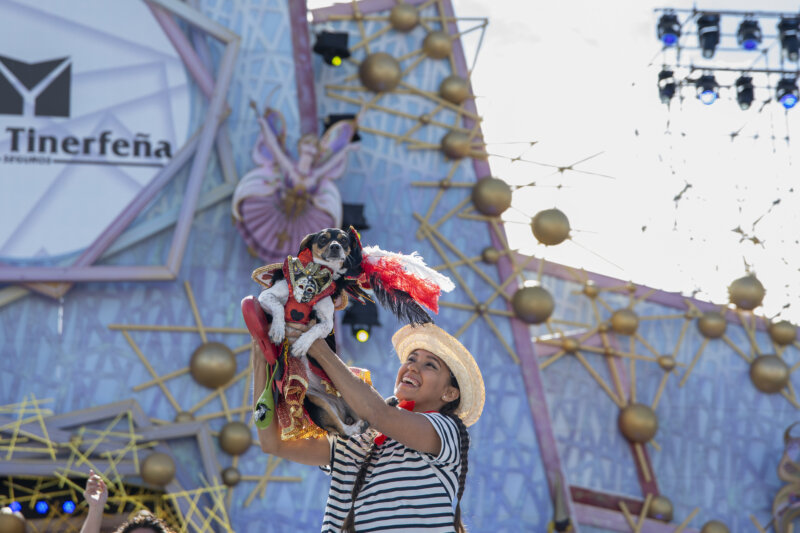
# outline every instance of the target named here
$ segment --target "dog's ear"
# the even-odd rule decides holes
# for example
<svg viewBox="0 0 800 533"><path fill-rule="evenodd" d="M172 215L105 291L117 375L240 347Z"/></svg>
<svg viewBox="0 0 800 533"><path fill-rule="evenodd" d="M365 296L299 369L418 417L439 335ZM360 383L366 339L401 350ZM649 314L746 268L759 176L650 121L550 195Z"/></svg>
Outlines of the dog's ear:
<svg viewBox="0 0 800 533"><path fill-rule="evenodd" d="M317 234L318 233L312 233L305 236L302 240L299 247L298 252L302 251L306 249L310 249Z"/></svg>
<svg viewBox="0 0 800 533"><path fill-rule="evenodd" d="M344 265L346 269L345 275L355 277L361 274L362 270L362 247L360 237L354 227L351 225L347 232L348 239L350 247L350 252L347 257Z"/></svg>

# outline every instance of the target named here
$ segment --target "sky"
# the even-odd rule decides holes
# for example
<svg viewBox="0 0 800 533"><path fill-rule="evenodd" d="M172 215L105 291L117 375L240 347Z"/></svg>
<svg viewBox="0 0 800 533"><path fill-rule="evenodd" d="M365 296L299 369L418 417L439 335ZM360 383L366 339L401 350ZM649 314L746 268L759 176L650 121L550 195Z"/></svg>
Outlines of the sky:
<svg viewBox="0 0 800 533"><path fill-rule="evenodd" d="M655 3L648 0L586 1L452 0L458 17L487 17L489 21L471 78L494 175L517 187L511 209L504 214L511 245L537 257L661 289L720 303L727 302L727 285L735 279L754 271L767 290L761 314L800 323L800 204L795 155L800 144L800 106L787 112L775 102L762 103L773 96L777 78L756 77L756 102L749 111L741 111L730 88L721 88L719 100L710 106L701 105L690 86L668 107L659 101L656 78L664 62L676 63L674 51L664 54L656 35L657 7L797 12L800 4L784 1L724 1ZM775 37L777 18L759 18L765 37L759 52L736 51L735 31L742 16L722 16L722 43L710 63L696 51L684 50L681 64L725 66L729 69L779 67L780 47ZM571 240L549 248L534 241L529 220L538 211L555 207L563 211L571 221ZM573 168L603 176L567 170L561 174L546 165L565 166L587 159ZM472 56L478 32L464 39L468 59ZM696 45L695 27L689 23L683 43ZM717 74L720 85L731 84L739 72ZM310 0L309 8L331 4ZM783 67L797 71L797 64L786 63Z"/></svg>

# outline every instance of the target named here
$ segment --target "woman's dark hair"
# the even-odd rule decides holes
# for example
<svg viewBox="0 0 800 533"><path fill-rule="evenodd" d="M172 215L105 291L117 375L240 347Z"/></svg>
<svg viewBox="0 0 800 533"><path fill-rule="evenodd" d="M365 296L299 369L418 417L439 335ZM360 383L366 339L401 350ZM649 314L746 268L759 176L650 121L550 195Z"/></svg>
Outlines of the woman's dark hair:
<svg viewBox="0 0 800 533"><path fill-rule="evenodd" d="M456 411L460 404L460 397L455 400L444 405L439 412L453 420L458 427L459 437L461 466L458 479L457 505L455 510L454 523L456 533L466 533L466 529L461 520L461 514L460 501L464 491L466 477L468 470L469 435L466 427L460 417L456 415ZM342 533L357 533L354 526L355 522L354 509L356 499L362 488L369 468L377 450L378 446L373 442L357 474L351 494L351 505L342 525ZM455 376L450 371L450 385L460 390ZM397 398L392 397L387 400L388 405L397 405Z"/></svg>
<svg viewBox="0 0 800 533"><path fill-rule="evenodd" d="M149 529L155 533L174 533L163 520L159 519L151 513L146 511L140 511L133 519L121 525L114 533L129 533L139 528Z"/></svg>

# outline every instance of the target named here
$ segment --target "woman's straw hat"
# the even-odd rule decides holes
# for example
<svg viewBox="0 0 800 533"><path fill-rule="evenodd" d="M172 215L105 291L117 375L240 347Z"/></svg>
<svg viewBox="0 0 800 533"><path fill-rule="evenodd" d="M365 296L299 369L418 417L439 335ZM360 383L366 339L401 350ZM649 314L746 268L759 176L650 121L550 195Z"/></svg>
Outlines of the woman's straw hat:
<svg viewBox="0 0 800 533"><path fill-rule="evenodd" d="M392 341L401 362L405 362L411 352L417 349L427 350L437 356L446 363L450 370L457 379L460 391L460 403L456 413L463 421L466 426L474 424L480 416L483 408L485 397L484 383L478 366L470 352L456 339L440 328L431 323L413 326L409 325L403 327L393 335Z"/></svg>

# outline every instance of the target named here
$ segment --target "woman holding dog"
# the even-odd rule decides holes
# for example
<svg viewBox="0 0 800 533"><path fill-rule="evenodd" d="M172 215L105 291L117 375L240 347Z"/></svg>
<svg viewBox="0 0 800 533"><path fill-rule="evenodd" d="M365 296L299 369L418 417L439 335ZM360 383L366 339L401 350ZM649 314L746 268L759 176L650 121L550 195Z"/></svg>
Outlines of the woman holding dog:
<svg viewBox="0 0 800 533"><path fill-rule="evenodd" d="M468 468L469 437L466 428L477 421L482 411L485 393L481 373L470 352L454 338L433 324L403 327L391 339L401 362L394 391L398 406L386 401L371 387L355 376L324 341L316 341L308 352L322 367L351 408L381 434L371 432L351 437L281 441L276 422L258 433L262 449L266 452L295 462L329 468L332 479L322 527L322 532L403 532L420 530L446 533L463 532L460 503ZM257 354L253 358L255 392L265 388L265 360ZM292 342L309 327L287 323L286 336Z"/></svg>

